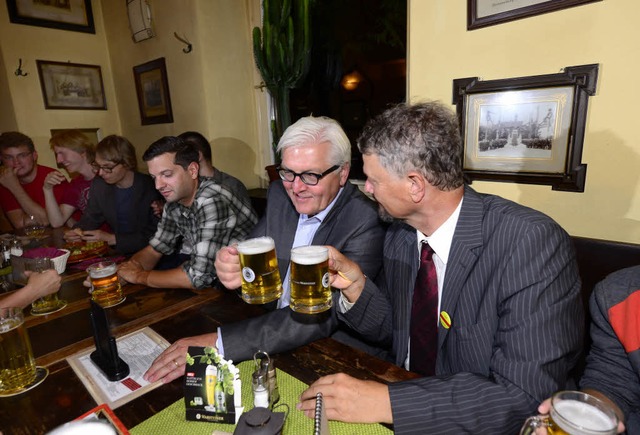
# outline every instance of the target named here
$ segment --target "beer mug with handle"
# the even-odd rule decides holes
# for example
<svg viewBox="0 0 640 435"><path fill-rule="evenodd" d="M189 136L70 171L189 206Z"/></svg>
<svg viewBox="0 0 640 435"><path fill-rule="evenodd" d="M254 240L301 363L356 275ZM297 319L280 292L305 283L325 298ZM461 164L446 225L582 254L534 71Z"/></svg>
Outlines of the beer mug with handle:
<svg viewBox="0 0 640 435"><path fill-rule="evenodd" d="M611 407L599 399L589 394L578 391L559 391L551 397L551 406L549 415L529 417L522 428L519 435L536 435L540 434L559 435L612 435L616 434L618 423L617 416Z"/></svg>
<svg viewBox="0 0 640 435"><path fill-rule="evenodd" d="M282 293L282 285L277 260L274 240L270 237L260 237L251 239L238 243L237 248L239 253L242 275L242 297L245 302L252 304L264 304L279 299Z"/></svg>

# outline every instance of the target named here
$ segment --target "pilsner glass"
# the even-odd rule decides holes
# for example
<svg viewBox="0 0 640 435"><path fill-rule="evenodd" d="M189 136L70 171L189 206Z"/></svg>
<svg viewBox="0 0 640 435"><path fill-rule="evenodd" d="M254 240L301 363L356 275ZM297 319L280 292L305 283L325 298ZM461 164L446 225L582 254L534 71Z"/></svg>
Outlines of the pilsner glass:
<svg viewBox="0 0 640 435"><path fill-rule="evenodd" d="M36 367L29 338L25 327L23 314L21 308L11 307L9 308L0 308L0 395L6 395L16 393L23 389L35 380L36 376Z"/></svg>
<svg viewBox="0 0 640 435"><path fill-rule="evenodd" d="M560 391L552 396L549 416L538 416L528 418L519 434L524 435L537 433L535 428L546 428L546 433L550 435L613 435L617 433L618 420L613 409L601 400L584 392L576 391Z"/></svg>
<svg viewBox="0 0 640 435"><path fill-rule="evenodd" d="M116 305L124 301L125 299L119 280L117 273L117 266L115 262L111 261L102 261L92 265L87 268L91 284L91 296L93 301L105 308Z"/></svg>
<svg viewBox="0 0 640 435"><path fill-rule="evenodd" d="M59 299L58 292L59 291L46 295L37 299L32 302L31 315L43 315L52 313L60 310L66 306L67 302ZM28 259L25 264L25 269L37 273L44 272L45 270L54 269L53 264L49 258L44 257L42 258L38 258Z"/></svg>
<svg viewBox="0 0 640 435"><path fill-rule="evenodd" d="M327 310L332 306L331 289L329 282L328 261L328 248L321 246L304 246L291 249L290 278L290 285L291 295L290 305L291 309L297 312L310 314L322 312Z"/></svg>
<svg viewBox="0 0 640 435"><path fill-rule="evenodd" d="M242 297L245 302L252 304L264 304L279 299L282 293L282 285L277 260L274 240L270 237L259 237L238 243L237 248L239 252L241 268L242 268Z"/></svg>

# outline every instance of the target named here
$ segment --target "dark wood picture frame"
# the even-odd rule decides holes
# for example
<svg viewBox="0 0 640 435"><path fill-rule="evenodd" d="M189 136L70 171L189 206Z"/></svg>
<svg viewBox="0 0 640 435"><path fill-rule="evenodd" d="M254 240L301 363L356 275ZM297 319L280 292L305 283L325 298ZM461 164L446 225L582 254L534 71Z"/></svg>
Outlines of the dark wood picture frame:
<svg viewBox="0 0 640 435"><path fill-rule="evenodd" d="M36 60L45 109L70 109L93 110L107 110L106 101L100 66L96 65L78 64L66 62L60 62L40 60Z"/></svg>
<svg viewBox="0 0 640 435"><path fill-rule="evenodd" d="M536 0L532 0L530 5L526 6L515 6L511 9L483 16L478 16L481 9L478 4L481 1L485 1L489 2L494 0L467 0L467 30L472 30L484 27L503 23L568 8L601 1L603 0L548 0L541 3L536 3Z"/></svg>
<svg viewBox="0 0 640 435"><path fill-rule="evenodd" d="M475 180L502 181L532 184L551 185L553 190L584 192L587 165L581 162L589 96L595 95L598 72L598 64L565 67L560 73L525 77L483 81L477 77L454 79L453 84L453 102L456 106L463 142L463 171L468 182Z"/></svg>
<svg viewBox="0 0 640 435"><path fill-rule="evenodd" d="M91 0L70 0L68 9L57 13L54 6L36 4L33 0L6 0L10 21L12 23L66 30L95 34L95 28Z"/></svg>
<svg viewBox="0 0 640 435"><path fill-rule="evenodd" d="M134 67L133 71L142 125L146 125L164 123L172 123L173 119L166 67L165 58L160 58Z"/></svg>

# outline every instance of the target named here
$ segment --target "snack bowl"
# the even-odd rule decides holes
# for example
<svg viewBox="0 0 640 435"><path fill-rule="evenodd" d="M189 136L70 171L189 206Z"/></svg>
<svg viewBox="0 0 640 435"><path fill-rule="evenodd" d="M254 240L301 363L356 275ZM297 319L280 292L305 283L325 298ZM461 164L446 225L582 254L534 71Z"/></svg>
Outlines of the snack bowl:
<svg viewBox="0 0 640 435"><path fill-rule="evenodd" d="M54 267L58 274L62 274L66 269L67 261L69 257L71 252L67 249L59 249L59 251L64 251L64 253L56 257L52 258L51 259L52 264L53 262Z"/></svg>

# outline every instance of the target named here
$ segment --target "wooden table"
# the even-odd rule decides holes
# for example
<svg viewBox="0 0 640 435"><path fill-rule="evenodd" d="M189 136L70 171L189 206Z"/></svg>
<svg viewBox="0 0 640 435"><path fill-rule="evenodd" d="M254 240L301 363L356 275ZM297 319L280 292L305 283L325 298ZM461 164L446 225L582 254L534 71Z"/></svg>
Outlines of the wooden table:
<svg viewBox="0 0 640 435"><path fill-rule="evenodd" d="M60 312L38 317L27 315L26 322L37 365L48 367L50 374L44 382L32 390L17 396L0 399L0 431L5 434L36 434L43 433L77 417L97 406L94 400L64 358L93 345L89 314L89 297L86 288L81 285L86 273L68 268L64 275L60 296L70 303ZM171 343L184 336L196 335L215 330L217 326L262 314L262 307L245 304L234 292L212 288L201 291L181 289L153 289L138 285L128 285L124 287L126 302L107 310L113 334L119 336L149 326ZM320 340L292 351L273 356L277 367L306 383L310 383L324 375L343 371L357 378L389 382L413 378L417 375L328 338ZM183 397L182 377L170 383L159 387L116 409L115 412L127 428L131 428Z"/></svg>

